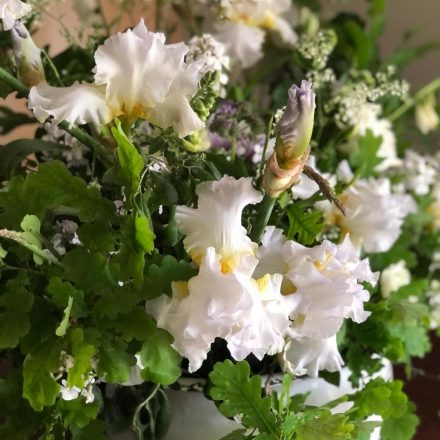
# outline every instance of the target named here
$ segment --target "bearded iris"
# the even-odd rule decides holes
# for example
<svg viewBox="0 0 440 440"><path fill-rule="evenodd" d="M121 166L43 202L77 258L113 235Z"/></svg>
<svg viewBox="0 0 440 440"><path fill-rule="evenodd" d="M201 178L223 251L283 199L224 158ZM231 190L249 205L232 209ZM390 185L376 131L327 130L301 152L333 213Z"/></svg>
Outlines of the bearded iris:
<svg viewBox="0 0 440 440"><path fill-rule="evenodd" d="M190 98L196 93L201 76L201 63L186 64L184 59L189 47L182 43L167 45L163 34L149 32L142 20L135 28L108 38L96 51L95 58L94 83L75 83L68 87L54 87L44 83L32 88L29 97L29 106L41 122L51 115L56 123L66 120L70 125L92 123L96 125L107 124L117 117L129 123L142 118L162 128L173 127L179 135L184 136L203 127L203 123L191 107Z"/></svg>

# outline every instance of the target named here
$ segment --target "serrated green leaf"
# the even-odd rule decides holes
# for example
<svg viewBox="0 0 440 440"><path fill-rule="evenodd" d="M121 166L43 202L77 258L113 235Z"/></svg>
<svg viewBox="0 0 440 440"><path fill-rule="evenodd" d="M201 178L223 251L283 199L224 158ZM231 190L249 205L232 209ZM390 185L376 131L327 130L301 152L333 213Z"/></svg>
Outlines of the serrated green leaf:
<svg viewBox="0 0 440 440"><path fill-rule="evenodd" d="M324 224L322 212L311 209L305 211L300 203L295 203L287 209L287 213L289 220L289 228L287 236L290 240L294 240L304 245L308 245L312 244L323 230L325 225Z"/></svg>
<svg viewBox="0 0 440 440"><path fill-rule="evenodd" d="M37 172L24 177L16 176L11 179L5 191L0 192L0 209L0 224L4 227L17 230L19 224L26 214L32 214L42 219L47 210L53 210L60 214L67 214L77 216L81 221L89 222L101 219L109 220L114 217L115 209L113 203L103 198L97 187L88 187L84 180L73 176L62 162L54 160L49 163L40 164Z"/></svg>
<svg viewBox="0 0 440 440"><path fill-rule="evenodd" d="M145 338L140 353L141 362L144 367L141 372L141 377L146 380L152 381L164 385L169 385L173 383L180 377L181 373L180 365L181 357L171 345L173 341L172 336L162 329L153 328Z"/></svg>
<svg viewBox="0 0 440 440"><path fill-rule="evenodd" d="M62 340L57 338L57 340L50 340L43 344L26 356L23 366L23 397L27 399L35 411L42 411L44 407L53 405L60 391L60 386L53 377L52 372L56 372L59 366L59 362L62 346Z"/></svg>
<svg viewBox="0 0 440 440"><path fill-rule="evenodd" d="M312 439L317 440L343 440L351 438L351 434L355 427L353 423L349 422L349 417L343 414L333 414L328 410L324 410L317 417L307 420L303 423L298 425L296 429L296 440L308 440Z"/></svg>
<svg viewBox="0 0 440 440"><path fill-rule="evenodd" d="M120 120L116 120L115 123L116 127L112 129L112 134L118 145L118 156L120 168L119 171L119 175L125 184L127 200L136 193L139 186L141 173L144 167L144 160L136 148L127 137L122 128Z"/></svg>
<svg viewBox="0 0 440 440"><path fill-rule="evenodd" d="M22 236L27 243L32 247L36 247L40 251L43 247L40 237L40 233L41 223L38 217L34 215L25 215L20 225L20 226L24 232L23 232ZM35 263L39 265L43 264L44 260L40 255L34 253L33 256Z"/></svg>
<svg viewBox="0 0 440 440"><path fill-rule="evenodd" d="M0 348L13 348L17 346L21 337L25 336L29 331L31 327L29 317L30 312L32 308L34 300L34 296L28 291L27 286L28 282L25 276L21 275L8 281L6 285L6 290L0 296Z"/></svg>
<svg viewBox="0 0 440 440"><path fill-rule="evenodd" d="M69 297L67 306L64 310L63 314L63 318L60 324L55 331L55 334L60 337L65 336L67 329L69 325L69 320L72 307L73 303L73 297Z"/></svg>
<svg viewBox="0 0 440 440"><path fill-rule="evenodd" d="M231 417L239 415L243 415L242 420L243 425L250 428L257 428L262 433L276 434L277 429L275 416L271 410L271 399L268 397L261 397L262 387L261 382L261 378L257 376L250 377L250 369L249 364L245 361L241 361L234 365L229 359L221 363L217 363L209 376L213 386L210 391L210 394L213 399L222 402L219 407L220 411L227 417Z"/></svg>
<svg viewBox="0 0 440 440"><path fill-rule="evenodd" d="M171 281L186 281L197 274L197 269L191 264L185 261L177 261L172 255L166 255L160 262L159 264L151 264L148 268L145 279L144 290L145 298L151 299L162 294L171 294Z"/></svg>
<svg viewBox="0 0 440 440"><path fill-rule="evenodd" d="M406 413L398 418L388 418L383 421L381 431L381 440L411 440L416 432L416 429L419 424L419 418L414 414L410 413Z"/></svg>

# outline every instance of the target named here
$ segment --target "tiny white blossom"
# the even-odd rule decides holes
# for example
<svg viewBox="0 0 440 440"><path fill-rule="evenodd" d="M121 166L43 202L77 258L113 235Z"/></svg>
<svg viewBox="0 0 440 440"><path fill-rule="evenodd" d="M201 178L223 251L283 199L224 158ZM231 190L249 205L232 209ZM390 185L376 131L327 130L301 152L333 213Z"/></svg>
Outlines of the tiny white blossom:
<svg viewBox="0 0 440 440"><path fill-rule="evenodd" d="M429 193L431 185L435 182L437 175L437 171L434 166L430 157L424 156L413 150L406 150L405 153L402 170L404 174L404 183L407 188L419 195L425 195Z"/></svg>
<svg viewBox="0 0 440 440"><path fill-rule="evenodd" d="M407 267L404 260L401 260L398 262L390 265L382 271L380 281L381 291L383 298L391 295L389 294L398 290L402 287L409 284L411 281L411 274Z"/></svg>

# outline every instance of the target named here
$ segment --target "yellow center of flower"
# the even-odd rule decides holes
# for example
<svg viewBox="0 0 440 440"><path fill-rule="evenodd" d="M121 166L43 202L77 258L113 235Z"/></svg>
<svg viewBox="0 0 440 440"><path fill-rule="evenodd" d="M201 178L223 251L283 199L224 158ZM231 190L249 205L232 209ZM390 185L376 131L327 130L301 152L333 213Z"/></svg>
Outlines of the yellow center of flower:
<svg viewBox="0 0 440 440"><path fill-rule="evenodd" d="M323 260L314 260L313 263L316 268L320 271L322 271L332 259L332 254L331 254L328 252L326 252Z"/></svg>
<svg viewBox="0 0 440 440"><path fill-rule="evenodd" d="M185 298L189 296L189 292L188 283L187 281L173 281L172 283L173 295L178 298L181 299Z"/></svg>
<svg viewBox="0 0 440 440"><path fill-rule="evenodd" d="M268 284L270 281L270 274L267 274L262 277L256 280L257 285L260 292L260 293L264 293L264 292L267 288Z"/></svg>

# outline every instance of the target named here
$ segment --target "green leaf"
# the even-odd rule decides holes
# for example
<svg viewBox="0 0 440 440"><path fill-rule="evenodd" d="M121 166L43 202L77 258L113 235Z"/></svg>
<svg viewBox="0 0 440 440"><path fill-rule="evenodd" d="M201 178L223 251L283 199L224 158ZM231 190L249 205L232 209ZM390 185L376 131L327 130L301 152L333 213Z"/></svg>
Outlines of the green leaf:
<svg viewBox="0 0 440 440"><path fill-rule="evenodd" d="M86 403L84 397L80 397L69 401L60 400L59 405L59 409L63 416L63 421L65 426L70 428L75 427L82 428L86 427L89 423L97 417L100 409L100 406L98 402Z"/></svg>
<svg viewBox="0 0 440 440"><path fill-rule="evenodd" d="M181 373L180 365L181 357L171 345L173 341L173 337L165 331L157 328L153 321L150 321L150 326L141 348L140 354L141 362L144 367L141 372L141 378L152 381L164 385L169 385L173 383L180 377Z"/></svg>
<svg viewBox="0 0 440 440"><path fill-rule="evenodd" d="M416 432L416 429L419 424L419 418L415 414L407 413L402 416L398 418L389 418L384 420L382 424L381 432L381 436L382 440L411 440Z"/></svg>
<svg viewBox="0 0 440 440"><path fill-rule="evenodd" d="M87 316L87 309L84 300L84 293L80 290L75 289L70 282L63 281L57 277L52 277L46 289L55 304L59 307L65 309L68 305L71 297L73 301L72 307L69 314L73 317L78 318Z"/></svg>
<svg viewBox="0 0 440 440"><path fill-rule="evenodd" d="M375 379L367 383L364 389L351 396L351 398L355 403L356 408L353 412L354 416L360 419L367 417L372 414L380 415L384 419L391 417L397 418L403 415L407 410L408 402L408 398L402 390L403 383L400 381L394 381L386 382L382 379Z"/></svg>
<svg viewBox="0 0 440 440"><path fill-rule="evenodd" d="M349 158L350 165L355 169L360 176L365 177L369 177L375 174L375 169L377 165L381 163L383 159L378 157L377 153L383 141L382 137L376 137L371 130L367 130L366 134L358 139L358 149L352 153Z"/></svg>
<svg viewBox="0 0 440 440"><path fill-rule="evenodd" d="M13 348L17 346L21 337L25 336L29 331L31 327L29 317L34 301L34 296L27 290L28 281L25 276L21 275L8 281L6 285L6 290L0 296L0 348Z"/></svg>
<svg viewBox="0 0 440 440"><path fill-rule="evenodd" d="M0 147L0 177L4 179L9 179L17 169L26 157L34 153L43 151L45 152L60 151L65 149L67 147L53 142L43 141L39 139L21 139L19 140L15 140L7 144ZM0 122L0 134L1 132L1 120ZM0 111L5 107L0 107Z"/></svg>
<svg viewBox="0 0 440 440"><path fill-rule="evenodd" d="M27 175L26 177L18 176L13 177L4 191L0 192L0 224L4 227L17 230L19 224L26 214L32 214L42 219L47 210L52 210L59 214L65 214L77 216L81 221L89 222L101 219L108 221L114 217L115 209L113 203L109 200L103 199L97 186L89 187L82 178L72 176L63 163L55 160L49 163L40 164L37 173Z"/></svg>
<svg viewBox="0 0 440 440"><path fill-rule="evenodd" d="M262 390L261 379L259 376L249 377L250 373L250 369L249 365L246 361L242 361L234 365L229 359L221 363L217 363L209 376L213 386L210 391L211 397L215 400L222 401L219 407L220 411L227 417L233 417L239 415L243 415L242 420L243 425L250 428L256 428L262 433L276 434L277 429L275 416L271 410L271 399L268 397L261 397Z"/></svg>
<svg viewBox="0 0 440 440"><path fill-rule="evenodd" d="M82 428L73 427L71 428L72 436L72 440L91 440L89 439L98 440L107 440L108 438L105 432L105 423L101 420L98 419L93 421L86 426Z"/></svg>
<svg viewBox="0 0 440 440"><path fill-rule="evenodd" d="M154 250L154 243L155 235L151 228L150 223L147 217L138 213L137 213L135 217L135 237L138 244L142 247L145 252L150 253Z"/></svg>
<svg viewBox="0 0 440 440"><path fill-rule="evenodd" d="M323 231L325 224L324 224L322 212L308 208L305 211L300 201L290 206L287 211L289 222L289 228L287 236L290 240L294 240L304 245L309 245L314 242L319 234Z"/></svg>
<svg viewBox="0 0 440 440"><path fill-rule="evenodd" d="M121 123L117 118L115 122L116 127L112 129L112 134L118 145L118 156L120 168L119 171L119 175L126 187L127 200L137 192L140 182L140 176L144 166L144 161L141 155L136 148L127 137L122 128Z"/></svg>
<svg viewBox="0 0 440 440"><path fill-rule="evenodd" d="M60 337L65 336L67 329L69 325L69 320L72 307L73 303L73 297L69 297L67 306L64 310L64 315L62 320L60 324L57 328L55 332L56 335Z"/></svg>
<svg viewBox="0 0 440 440"><path fill-rule="evenodd" d="M237 429L228 434L220 439L221 440L245 440L248 438L246 434L247 430L245 429Z"/></svg>
<svg viewBox="0 0 440 440"><path fill-rule="evenodd" d="M50 340L43 344L26 356L23 366L23 395L29 402L35 411L42 411L44 407L53 405L60 391L60 386L53 377L52 373L57 371L59 367L59 362L62 346L62 340L57 338L56 340Z"/></svg>
<svg viewBox="0 0 440 440"><path fill-rule="evenodd" d="M41 223L37 216L33 215L26 215L23 219L20 225L24 232L22 236L26 242L31 246L29 247L34 247L39 250L43 249L40 233ZM35 263L39 265L43 264L44 260L40 255L34 253L33 256Z"/></svg>
<svg viewBox="0 0 440 440"><path fill-rule="evenodd" d="M136 365L136 358L128 353L119 346L118 347L104 348L100 351L99 356L98 373L106 382L113 383L126 383L130 377L132 368Z"/></svg>
<svg viewBox="0 0 440 440"><path fill-rule="evenodd" d="M403 323L391 326L390 327L390 331L391 335L399 339L403 342L405 349L405 353L407 357L415 356L421 358L431 349L431 344L429 336L429 329L415 325L407 325Z"/></svg>
<svg viewBox="0 0 440 440"><path fill-rule="evenodd" d="M191 264L185 261L177 261L172 255L166 255L160 262L159 264L152 264L148 267L144 287L144 297L150 299L161 295L162 294L171 294L171 285L172 281L186 281L197 274L197 269Z"/></svg>
<svg viewBox="0 0 440 440"><path fill-rule="evenodd" d="M19 113L14 111L10 108L5 106L0 106L0 135L4 135L8 133L17 127L27 124L35 124L35 119L24 113ZM0 147L0 158L2 155L2 151L4 147ZM2 164L2 160L0 159L0 164Z"/></svg>
<svg viewBox="0 0 440 440"><path fill-rule="evenodd" d="M0 243L0 266L5 262L3 261L7 255L8 253L1 245Z"/></svg>
<svg viewBox="0 0 440 440"><path fill-rule="evenodd" d="M68 370L67 383L70 388L75 386L79 388L83 388L89 372L92 368L92 358L95 353L95 347L84 340L84 333L82 328L75 328L69 332L69 336L71 345L71 353L74 359L74 365Z"/></svg>
<svg viewBox="0 0 440 440"><path fill-rule="evenodd" d="M343 414L333 414L328 410L323 410L318 417L312 418L297 426L296 431L296 440L330 440L328 439L337 440L351 439L351 433L354 429L355 425L349 421L349 417Z"/></svg>

